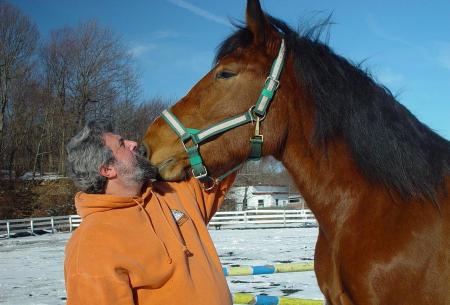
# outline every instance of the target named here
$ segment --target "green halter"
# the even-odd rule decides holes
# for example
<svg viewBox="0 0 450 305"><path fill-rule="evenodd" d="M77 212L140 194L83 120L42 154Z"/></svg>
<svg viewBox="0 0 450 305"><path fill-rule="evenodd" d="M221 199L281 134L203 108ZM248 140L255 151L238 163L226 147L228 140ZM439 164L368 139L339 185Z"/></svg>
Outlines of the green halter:
<svg viewBox="0 0 450 305"><path fill-rule="evenodd" d="M270 102L279 86L279 78L285 59L285 43L283 38L281 44L277 57L272 65L270 73L265 82L264 87L255 105L250 108L247 112L241 114L224 120L207 128L199 130L185 127L170 110L165 109L162 113L163 118L179 137L188 155L189 160L193 176L198 179L206 190L212 189L216 184L232 173L240 168L240 164L216 179L209 177L208 172L199 153L199 144L212 137L242 125L255 122L255 135L250 140L251 150L248 160L260 160L262 153L263 136L260 132L260 122L264 120ZM190 141L194 144L190 146L185 145Z"/></svg>

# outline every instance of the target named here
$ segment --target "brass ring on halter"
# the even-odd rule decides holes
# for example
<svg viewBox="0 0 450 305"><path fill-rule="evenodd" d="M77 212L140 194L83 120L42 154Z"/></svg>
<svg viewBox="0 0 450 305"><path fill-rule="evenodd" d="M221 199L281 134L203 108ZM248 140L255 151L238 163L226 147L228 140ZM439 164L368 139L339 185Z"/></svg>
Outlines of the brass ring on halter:
<svg viewBox="0 0 450 305"><path fill-rule="evenodd" d="M264 116L260 117L254 112L254 107L255 109L256 105L254 105L249 108L248 112L251 118L252 122L252 125L257 119L258 117L260 122L264 120L266 118L266 114L265 112Z"/></svg>
<svg viewBox="0 0 450 305"><path fill-rule="evenodd" d="M218 185L217 180L209 176L206 177L212 182L209 185L209 186L205 183L204 182L200 182L202 186L202 187L205 191L209 191L213 189Z"/></svg>

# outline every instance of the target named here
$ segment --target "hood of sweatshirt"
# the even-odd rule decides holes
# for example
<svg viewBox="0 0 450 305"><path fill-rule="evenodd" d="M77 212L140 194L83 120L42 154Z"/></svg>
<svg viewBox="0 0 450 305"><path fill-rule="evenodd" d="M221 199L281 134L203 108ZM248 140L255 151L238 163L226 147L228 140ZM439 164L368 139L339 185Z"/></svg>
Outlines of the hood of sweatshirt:
<svg viewBox="0 0 450 305"><path fill-rule="evenodd" d="M127 208L133 206L140 205L142 206L148 197L152 196L151 187L148 187L145 192L142 196L129 197L109 195L105 194L89 194L82 192L78 192L75 197L75 203L77 214L81 216L82 219L94 213L107 211L115 209Z"/></svg>

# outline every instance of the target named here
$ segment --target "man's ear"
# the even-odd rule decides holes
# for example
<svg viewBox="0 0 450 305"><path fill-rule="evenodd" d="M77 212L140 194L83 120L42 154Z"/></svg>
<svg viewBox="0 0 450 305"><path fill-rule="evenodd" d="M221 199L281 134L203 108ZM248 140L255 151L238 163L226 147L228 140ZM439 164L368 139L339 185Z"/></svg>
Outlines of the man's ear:
<svg viewBox="0 0 450 305"><path fill-rule="evenodd" d="M117 176L117 172L114 166L110 165L102 165L99 170L99 174L109 179L115 178Z"/></svg>

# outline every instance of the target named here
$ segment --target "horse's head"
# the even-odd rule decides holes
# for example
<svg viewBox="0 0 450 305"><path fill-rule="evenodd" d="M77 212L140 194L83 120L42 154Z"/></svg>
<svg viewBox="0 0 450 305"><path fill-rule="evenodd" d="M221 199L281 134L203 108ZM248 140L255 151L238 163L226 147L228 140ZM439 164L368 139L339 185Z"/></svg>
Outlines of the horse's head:
<svg viewBox="0 0 450 305"><path fill-rule="evenodd" d="M282 39L276 29L271 25L262 10L258 0L248 0L246 18L247 25L225 40L219 49L214 68L201 79L184 98L171 108L174 117L178 119L186 128L203 129L234 116L248 112L261 95L262 89L271 70L272 65L279 52ZM148 148L150 162L159 167L161 176L167 180L178 180L184 177L185 169L189 167L188 157L179 137L163 118L158 118L149 128L144 139L144 145ZM247 124L208 138L198 149L210 174L216 177L228 169L246 160L250 153L249 139L255 134L255 124ZM264 136L263 155L277 155L283 142L283 135L287 129L287 122L282 118L286 116L287 108L277 100L283 99L283 92L288 85L282 82L285 77L281 77L281 89L274 96L267 116L261 124L261 130ZM192 142L186 141L186 146L192 146Z"/></svg>

